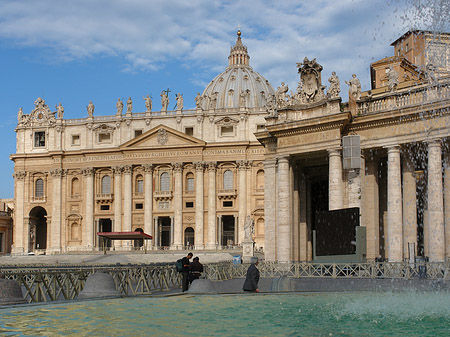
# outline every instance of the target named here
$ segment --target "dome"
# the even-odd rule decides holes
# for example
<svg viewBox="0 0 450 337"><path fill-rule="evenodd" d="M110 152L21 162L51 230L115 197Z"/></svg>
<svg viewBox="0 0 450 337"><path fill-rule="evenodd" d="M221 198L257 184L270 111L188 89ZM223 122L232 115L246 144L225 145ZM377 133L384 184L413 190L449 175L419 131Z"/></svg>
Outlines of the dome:
<svg viewBox="0 0 450 337"><path fill-rule="evenodd" d="M249 62L250 57L247 52L247 47L242 44L239 30L236 44L231 49L229 57L229 65L226 70L215 77L207 86L203 92L202 97L202 107L204 110L213 109L229 109L242 107L251 108L263 108L268 97L275 94L274 90L268 81L262 76L250 67Z"/></svg>

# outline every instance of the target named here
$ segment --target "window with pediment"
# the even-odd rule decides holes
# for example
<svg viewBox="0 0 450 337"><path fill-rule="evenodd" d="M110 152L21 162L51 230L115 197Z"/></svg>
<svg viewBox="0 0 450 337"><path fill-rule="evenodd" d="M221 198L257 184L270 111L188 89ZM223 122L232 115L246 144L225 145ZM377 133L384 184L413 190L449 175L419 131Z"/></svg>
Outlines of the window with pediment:
<svg viewBox="0 0 450 337"><path fill-rule="evenodd" d="M160 176L160 190L163 191L169 191L170 189L170 180L169 173L165 172L162 172Z"/></svg>
<svg viewBox="0 0 450 337"><path fill-rule="evenodd" d="M223 189L226 190L230 190L234 188L233 173L231 170L226 170L223 174Z"/></svg>
<svg viewBox="0 0 450 337"><path fill-rule="evenodd" d="M101 182L101 193L104 194L111 194L111 177L108 175L106 175L102 177Z"/></svg>
<svg viewBox="0 0 450 337"><path fill-rule="evenodd" d="M43 179L39 178L35 181L35 194L34 194L36 198L44 197L44 183Z"/></svg>

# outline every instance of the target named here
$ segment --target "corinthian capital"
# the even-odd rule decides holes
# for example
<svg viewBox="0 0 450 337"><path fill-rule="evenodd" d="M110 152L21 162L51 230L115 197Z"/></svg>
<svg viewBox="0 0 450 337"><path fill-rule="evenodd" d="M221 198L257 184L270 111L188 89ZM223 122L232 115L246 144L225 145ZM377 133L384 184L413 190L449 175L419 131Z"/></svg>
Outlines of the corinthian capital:
<svg viewBox="0 0 450 337"><path fill-rule="evenodd" d="M50 170L50 173L52 177L62 177L63 175L63 170L59 168L55 169Z"/></svg>
<svg viewBox="0 0 450 337"><path fill-rule="evenodd" d="M114 175L121 175L123 170L123 167L119 166L114 166L116 167L112 167L112 172L113 170Z"/></svg>
<svg viewBox="0 0 450 337"><path fill-rule="evenodd" d="M20 180L24 179L26 177L27 173L26 171L16 171L14 174L14 178Z"/></svg>
<svg viewBox="0 0 450 337"><path fill-rule="evenodd" d="M210 171L215 171L217 164L216 162L209 162L205 165L207 165L207 170Z"/></svg>
<svg viewBox="0 0 450 337"><path fill-rule="evenodd" d="M205 163L203 162L194 162L194 164L196 171L203 171L204 167L205 167Z"/></svg>
<svg viewBox="0 0 450 337"><path fill-rule="evenodd" d="M86 176L93 176L94 174L94 168L90 167L86 168L85 167L82 171L83 175Z"/></svg>
<svg viewBox="0 0 450 337"><path fill-rule="evenodd" d="M131 174L132 172L132 166L130 165L127 165L123 166L123 172L126 174Z"/></svg>
<svg viewBox="0 0 450 337"><path fill-rule="evenodd" d="M183 168L183 163L174 163L173 166L173 170L176 172L181 172Z"/></svg>
<svg viewBox="0 0 450 337"><path fill-rule="evenodd" d="M238 167L240 170L244 170L247 169L249 162L246 160L239 160L238 162L237 160Z"/></svg>
<svg viewBox="0 0 450 337"><path fill-rule="evenodd" d="M154 168L154 165L152 164L145 164L143 165L142 165L144 169L145 172L149 172L152 173Z"/></svg>

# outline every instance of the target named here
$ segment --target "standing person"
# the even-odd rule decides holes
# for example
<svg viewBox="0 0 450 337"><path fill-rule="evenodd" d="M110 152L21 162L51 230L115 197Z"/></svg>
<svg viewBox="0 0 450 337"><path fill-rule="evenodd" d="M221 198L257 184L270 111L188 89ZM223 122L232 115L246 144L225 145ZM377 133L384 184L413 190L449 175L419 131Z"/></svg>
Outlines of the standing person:
<svg viewBox="0 0 450 337"><path fill-rule="evenodd" d="M203 271L203 266L199 261L199 257L195 257L193 260L193 262L190 266L190 272L189 283L192 283L194 279L199 279L200 276Z"/></svg>
<svg viewBox="0 0 450 337"><path fill-rule="evenodd" d="M188 255L182 259L183 268L182 275L182 291L184 292L188 290L189 278L188 280L189 275L190 265L190 259L191 259L193 255L192 253L188 253Z"/></svg>
<svg viewBox="0 0 450 337"><path fill-rule="evenodd" d="M258 263L258 258L254 256L252 256L250 262L251 264L248 269L246 274L246 278L244 282L243 289L244 291L255 292L259 292L258 285L259 280L260 276L260 273L257 267Z"/></svg>

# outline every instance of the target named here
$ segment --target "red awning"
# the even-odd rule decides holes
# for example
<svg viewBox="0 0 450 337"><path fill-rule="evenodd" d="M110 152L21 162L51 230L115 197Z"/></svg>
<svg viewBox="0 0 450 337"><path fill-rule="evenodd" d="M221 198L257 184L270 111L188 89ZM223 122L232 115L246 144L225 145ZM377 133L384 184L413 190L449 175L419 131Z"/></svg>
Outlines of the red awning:
<svg viewBox="0 0 450 337"><path fill-rule="evenodd" d="M142 232L136 231L138 232L97 232L97 236L107 238L113 240L134 240L138 239L151 240L153 236L144 233Z"/></svg>

